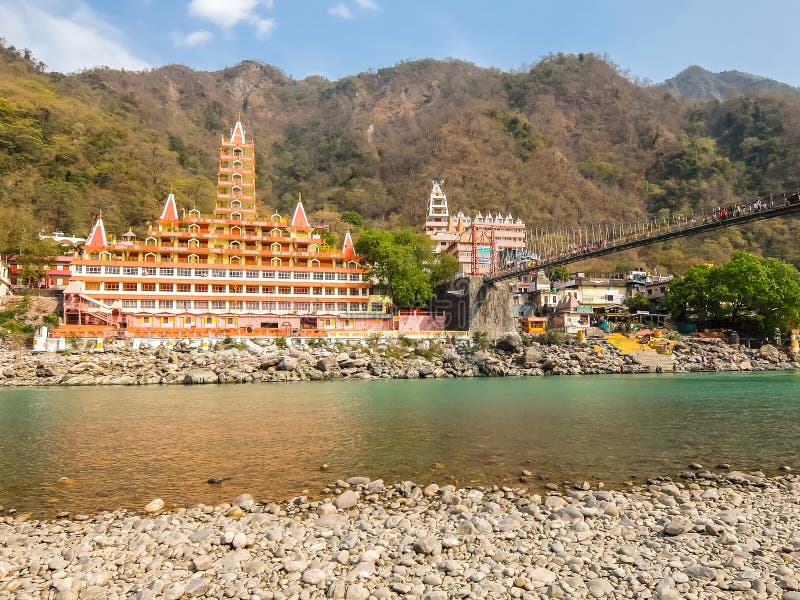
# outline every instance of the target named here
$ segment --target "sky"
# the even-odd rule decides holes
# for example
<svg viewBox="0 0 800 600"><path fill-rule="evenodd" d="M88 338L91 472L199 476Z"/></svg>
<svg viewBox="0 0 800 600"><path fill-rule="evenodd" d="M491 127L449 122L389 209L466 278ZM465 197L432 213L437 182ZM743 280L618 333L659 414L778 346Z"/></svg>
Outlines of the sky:
<svg viewBox="0 0 800 600"><path fill-rule="evenodd" d="M180 63L196 69L215 70L252 58L275 66L296 79L316 74L333 79L390 66L404 60L424 58L459 58L487 67L516 70L531 66L551 52L592 52L606 56L632 77L659 83L694 63L715 72L736 69L800 86L800 67L797 26L800 21L800 2L793 0L672 0L659 2L646 0L80 0L0 0L0 35L10 45L28 49L51 70L68 73L98 66L139 70Z"/></svg>

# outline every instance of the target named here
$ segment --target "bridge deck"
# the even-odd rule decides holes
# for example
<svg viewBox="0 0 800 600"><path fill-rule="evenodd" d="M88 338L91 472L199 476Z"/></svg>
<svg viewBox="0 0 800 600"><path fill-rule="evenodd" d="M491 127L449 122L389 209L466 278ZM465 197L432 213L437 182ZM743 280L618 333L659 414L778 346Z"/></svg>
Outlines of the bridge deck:
<svg viewBox="0 0 800 600"><path fill-rule="evenodd" d="M548 258L527 266L484 278L484 286L500 281L519 277L545 269L599 257L621 251L653 244L673 239L721 229L750 222L785 216L800 212L800 200L797 193L785 200L781 198L782 205L759 209L747 208L751 211L722 218L709 218L705 221L690 223L683 227L667 226L663 231L636 236L623 236L603 242L599 248L593 248L583 252L572 252Z"/></svg>

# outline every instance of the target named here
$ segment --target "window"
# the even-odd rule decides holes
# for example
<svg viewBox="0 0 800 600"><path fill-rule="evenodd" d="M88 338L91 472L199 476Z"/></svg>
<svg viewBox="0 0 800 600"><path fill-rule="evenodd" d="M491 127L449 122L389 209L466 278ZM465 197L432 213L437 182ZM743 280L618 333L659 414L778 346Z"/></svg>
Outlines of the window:
<svg viewBox="0 0 800 600"><path fill-rule="evenodd" d="M171 300L159 300L158 303L159 308L164 309L172 309L173 307L173 301Z"/></svg>
<svg viewBox="0 0 800 600"><path fill-rule="evenodd" d="M141 308L144 309L154 309L155 307L155 300L142 300L141 303Z"/></svg>
<svg viewBox="0 0 800 600"><path fill-rule="evenodd" d="M338 304L337 302L337 307L338 311L342 312L347 311L348 307L348 303L346 302L339 302Z"/></svg>
<svg viewBox="0 0 800 600"><path fill-rule="evenodd" d="M294 278L298 280L307 280L310 278L310 274L307 272L295 272L294 274Z"/></svg>
<svg viewBox="0 0 800 600"><path fill-rule="evenodd" d="M606 301L612 301L614 300L614 296L611 294L607 294L605 297Z"/></svg>
<svg viewBox="0 0 800 600"><path fill-rule="evenodd" d="M355 273L351 273L349 276L349 280L352 282L356 282L360 281L360 274Z"/></svg>
<svg viewBox="0 0 800 600"><path fill-rule="evenodd" d="M108 266L106 267L105 268L105 273L108 274L120 274L120 267L116 266Z"/></svg>
<svg viewBox="0 0 800 600"><path fill-rule="evenodd" d="M142 270L142 274L145 276L155 276L157 273L157 269L154 267L144 267Z"/></svg>
<svg viewBox="0 0 800 600"><path fill-rule="evenodd" d="M206 284L194 284L194 291L196 292L203 293L207 293L210 287Z"/></svg>
<svg viewBox="0 0 800 600"><path fill-rule="evenodd" d="M206 269L195 269L195 276L198 277L208 277L209 273L210 272Z"/></svg>
<svg viewBox="0 0 800 600"><path fill-rule="evenodd" d="M308 302L298 302L296 303L295 304L295 310L299 312L302 311L307 313L310 309L310 303Z"/></svg>
<svg viewBox="0 0 800 600"><path fill-rule="evenodd" d="M190 277L191 275L191 269L185 268L178 268L177 271L177 276L182 277Z"/></svg>
<svg viewBox="0 0 800 600"><path fill-rule="evenodd" d="M97 266L87 266L86 269L86 273L89 274L100 274L101 270L101 267Z"/></svg>
<svg viewBox="0 0 800 600"><path fill-rule="evenodd" d="M242 278L243 276L243 271L237 270L230 270L228 276L231 278Z"/></svg>
<svg viewBox="0 0 800 600"><path fill-rule="evenodd" d="M177 284L177 291L181 293L187 293L191 292L191 284Z"/></svg>
<svg viewBox="0 0 800 600"><path fill-rule="evenodd" d="M145 316L144 318L143 316L141 322L144 324L148 324L151 322L151 318L149 316Z"/></svg>
<svg viewBox="0 0 800 600"><path fill-rule="evenodd" d="M158 287L160 292L173 292L174 290L174 285L172 284L160 283Z"/></svg>
<svg viewBox="0 0 800 600"><path fill-rule="evenodd" d="M216 294L222 293L226 293L226 286L224 285L212 285L212 293L218 293Z"/></svg>
<svg viewBox="0 0 800 600"><path fill-rule="evenodd" d="M362 309L362 305L357 303L350 303L349 306L349 311L352 312L358 312Z"/></svg>
<svg viewBox="0 0 800 600"><path fill-rule="evenodd" d="M135 300L123 300L122 303L123 308L136 308L137 306L137 301Z"/></svg>
<svg viewBox="0 0 800 600"><path fill-rule="evenodd" d="M217 278L222 278L226 277L226 272L225 270L213 269L211 273L212 277Z"/></svg>
<svg viewBox="0 0 800 600"><path fill-rule="evenodd" d="M189 310L191 307L191 301L187 300L178 300L180 301L176 301L176 308L177 308L185 310Z"/></svg>
<svg viewBox="0 0 800 600"><path fill-rule="evenodd" d="M313 287L313 294L316 295L323 295L323 288L319 287L315 287L314 289Z"/></svg>
<svg viewBox="0 0 800 600"><path fill-rule="evenodd" d="M101 287L101 282L97 281L95 282L86 282L85 285L85 289L91 291L99 291Z"/></svg>
<svg viewBox="0 0 800 600"><path fill-rule="evenodd" d="M246 276L246 278L251 279L258 279L259 277L259 272L257 271L249 270L245 272Z"/></svg>
<svg viewBox="0 0 800 600"><path fill-rule="evenodd" d="M315 272L314 274L313 272L313 279L319 281L323 280L324 276L324 274L319 272Z"/></svg>
<svg viewBox="0 0 800 600"><path fill-rule="evenodd" d="M278 289L278 293L282 295L286 295L291 294L291 288L287 286L280 286Z"/></svg>
<svg viewBox="0 0 800 600"><path fill-rule="evenodd" d="M113 282L105 282L104 285L104 290L107 291L119 291L119 283Z"/></svg>
<svg viewBox="0 0 800 600"><path fill-rule="evenodd" d="M383 310L383 305L379 302L372 302L370 306L372 312L382 312Z"/></svg>
<svg viewBox="0 0 800 600"><path fill-rule="evenodd" d="M202 300L204 301L194 301L194 308L197 309L203 310L208 309L209 304L208 301Z"/></svg>
<svg viewBox="0 0 800 600"><path fill-rule="evenodd" d="M264 294L274 294L275 292L275 288L271 286L262 286L261 289L261 293Z"/></svg>
<svg viewBox="0 0 800 600"><path fill-rule="evenodd" d="M280 301L282 302L278 302L278 310L285 311L290 311L291 309L291 302L285 301Z"/></svg>
<svg viewBox="0 0 800 600"><path fill-rule="evenodd" d="M286 280L291 279L291 272L281 271L282 272L278 272L278 279L281 279Z"/></svg>
<svg viewBox="0 0 800 600"><path fill-rule="evenodd" d="M232 310L242 310L243 305L241 301L232 301L230 302L229 303L229 309Z"/></svg>
<svg viewBox="0 0 800 600"><path fill-rule="evenodd" d="M259 292L259 286L253 286L250 285L246 286L246 293L249 294L258 294Z"/></svg>
<svg viewBox="0 0 800 600"><path fill-rule="evenodd" d="M262 310L269 311L275 311L277 308L277 303L273 301L266 301L261 303L262 307Z"/></svg>
<svg viewBox="0 0 800 600"><path fill-rule="evenodd" d="M331 302L327 302L323 305L325 306L325 311L326 311L330 312L335 311L336 305L336 303Z"/></svg>
<svg viewBox="0 0 800 600"><path fill-rule="evenodd" d="M236 285L230 285L228 289L229 293L233 293L238 294L242 292L242 286Z"/></svg>
<svg viewBox="0 0 800 600"><path fill-rule="evenodd" d="M135 282L124 282L123 285L123 291L130 292L136 292L138 288L138 284Z"/></svg>
<svg viewBox="0 0 800 600"><path fill-rule="evenodd" d="M324 280L327 281L331 281L335 280L335 274L333 273L326 273L328 272L324 273Z"/></svg>
<svg viewBox="0 0 800 600"><path fill-rule="evenodd" d="M263 271L262 274L262 278L267 279L274 279L275 277L275 272L273 271Z"/></svg>
<svg viewBox="0 0 800 600"><path fill-rule="evenodd" d="M226 307L226 302L224 301L212 301L211 306L212 310L224 310Z"/></svg>
<svg viewBox="0 0 800 600"><path fill-rule="evenodd" d="M82 273L83 269L83 267L81 266L73 266L72 268L74 272L79 274Z"/></svg>
<svg viewBox="0 0 800 600"><path fill-rule="evenodd" d="M247 301L245 304L247 310L259 310L260 306L260 302L256 301Z"/></svg>
<svg viewBox="0 0 800 600"><path fill-rule="evenodd" d="M170 277L174 276L174 268L160 268L159 271L160 275L165 276L170 276Z"/></svg>
<svg viewBox="0 0 800 600"><path fill-rule="evenodd" d="M141 286L141 291L145 291L150 292L156 291L156 284L154 283L142 283Z"/></svg>
<svg viewBox="0 0 800 600"><path fill-rule="evenodd" d="M337 276L337 280L342 281L347 281L348 279L348 274L346 273L338 273Z"/></svg>
<svg viewBox="0 0 800 600"><path fill-rule="evenodd" d="M295 287L294 289L294 293L297 294L304 295L308 295L309 293L309 288L305 287Z"/></svg>

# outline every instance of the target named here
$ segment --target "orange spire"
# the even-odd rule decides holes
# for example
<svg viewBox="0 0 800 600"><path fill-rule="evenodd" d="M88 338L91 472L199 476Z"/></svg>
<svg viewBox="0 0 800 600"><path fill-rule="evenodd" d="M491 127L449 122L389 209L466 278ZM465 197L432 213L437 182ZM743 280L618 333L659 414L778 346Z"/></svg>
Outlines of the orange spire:
<svg viewBox="0 0 800 600"><path fill-rule="evenodd" d="M170 193L167 199L163 210L159 220L162 221L175 222L179 221L179 219L175 199L174 194Z"/></svg>
<svg viewBox="0 0 800 600"><path fill-rule="evenodd" d="M302 229L312 229L306 215L302 202L300 194L298 194L298 202L295 209L291 222L291 227Z"/></svg>
<svg viewBox="0 0 800 600"><path fill-rule="evenodd" d="M342 252L344 260L351 260L357 258L355 251L353 242L349 230L345 236Z"/></svg>
<svg viewBox="0 0 800 600"><path fill-rule="evenodd" d="M231 133L230 141L231 143L244 145L246 142L245 133L241 122L238 118L237 121Z"/></svg>
<svg viewBox="0 0 800 600"><path fill-rule="evenodd" d="M84 249L89 250L103 250L108 244L105 230L102 218L101 216L97 216L91 232L84 245Z"/></svg>

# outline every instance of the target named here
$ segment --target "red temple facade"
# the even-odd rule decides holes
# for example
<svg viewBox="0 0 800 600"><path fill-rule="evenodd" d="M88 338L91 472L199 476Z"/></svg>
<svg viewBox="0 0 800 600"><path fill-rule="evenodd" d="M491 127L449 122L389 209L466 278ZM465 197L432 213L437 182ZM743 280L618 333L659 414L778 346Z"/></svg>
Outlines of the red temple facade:
<svg viewBox="0 0 800 600"><path fill-rule="evenodd" d="M229 137L223 137L219 152L218 181L214 214L204 215L197 210L179 211L173 193L168 196L161 215L149 228L143 241L130 230L117 241L107 236L102 217L97 218L80 256L71 263L71 276L64 300L64 329L103 325L131 336L168 333L172 337L224 334L280 335L308 333L322 335L331 330L372 331L393 328L388 298L372 294L370 278L355 251L348 232L341 249L329 247L308 219L300 198L292 215L262 215L256 205L254 144L247 138L242 123L238 120Z"/></svg>

